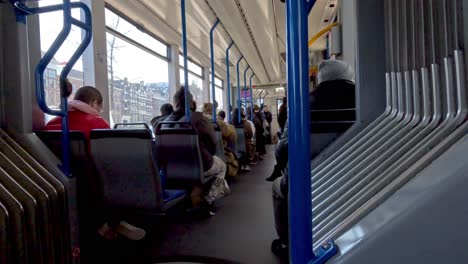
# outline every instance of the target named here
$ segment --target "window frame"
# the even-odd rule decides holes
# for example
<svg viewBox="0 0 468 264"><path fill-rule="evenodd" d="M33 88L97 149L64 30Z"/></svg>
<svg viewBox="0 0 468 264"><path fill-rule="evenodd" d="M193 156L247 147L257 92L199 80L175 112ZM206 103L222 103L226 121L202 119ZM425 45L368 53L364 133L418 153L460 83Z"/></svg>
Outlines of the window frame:
<svg viewBox="0 0 468 264"><path fill-rule="evenodd" d="M198 63L193 60L189 57L187 58L189 63L192 63L199 67L200 67L201 71L201 75L198 75L200 74L194 72L187 68L187 71L192 74L202 79L203 80L205 80L204 75L204 68ZM179 58L179 68L183 70L185 70L185 66L183 66L182 67L181 62ZM183 57L183 55L182 53L178 53L180 54L178 55Z"/></svg>
<svg viewBox="0 0 468 264"><path fill-rule="evenodd" d="M145 28L145 27L137 23L126 15L121 12L109 4L107 2L105 5L105 9L107 9L118 16L123 19L128 23L132 25L137 29L143 33L153 38L162 44L166 46L166 54L165 56L146 46L126 36L117 30L113 29L106 25L106 32L107 32L128 42L133 45L146 51L168 62L172 61L171 60L171 48L169 44L161 38Z"/></svg>

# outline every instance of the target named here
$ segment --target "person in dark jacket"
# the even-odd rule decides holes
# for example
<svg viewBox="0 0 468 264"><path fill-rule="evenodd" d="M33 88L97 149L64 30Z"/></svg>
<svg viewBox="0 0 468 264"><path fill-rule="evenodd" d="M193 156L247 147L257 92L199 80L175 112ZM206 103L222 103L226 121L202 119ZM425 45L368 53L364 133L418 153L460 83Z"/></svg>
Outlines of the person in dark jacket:
<svg viewBox="0 0 468 264"><path fill-rule="evenodd" d="M254 122L256 133L255 131L256 141L256 150L259 155L259 159L262 160L261 156L265 154L266 154L265 141L265 135L264 137L265 130L263 125L263 121L259 106L255 104L254 109Z"/></svg>
<svg viewBox="0 0 468 264"><path fill-rule="evenodd" d="M266 129L266 137L265 135L266 140L265 144L271 144L272 142L271 132L272 114L269 110L268 106L266 105L263 106L263 111L266 123L267 124Z"/></svg>
<svg viewBox="0 0 468 264"><path fill-rule="evenodd" d="M285 126L287 118L287 99L285 96L283 99L283 102L279 109L278 116L278 122L280 129L280 133L283 133Z"/></svg>
<svg viewBox="0 0 468 264"><path fill-rule="evenodd" d="M265 179L268 181L273 181L279 177L281 177L283 173L284 173L288 163L288 134L287 123L286 126L281 138L276 147L275 152L275 156L277 164L274 166L274 170L271 175L271 176Z"/></svg>
<svg viewBox="0 0 468 264"><path fill-rule="evenodd" d="M173 108L171 104L167 103L165 104L164 104L160 107L160 111L161 115L159 116L154 117L150 122L155 132L157 124L160 122L164 120L173 112Z"/></svg>
<svg viewBox="0 0 468 264"><path fill-rule="evenodd" d="M225 180L226 170L226 165L219 157L215 156L216 150L216 139L214 127L208 119L202 113L191 110L190 120L189 121L198 133L199 145L202 158L203 168L203 175L199 182L204 185L211 183L208 193L204 198L210 209L210 213L214 214L212 210L212 205L215 200L227 195L230 191ZM165 121L178 121L185 117L185 88L181 87L174 95L174 112ZM192 93L188 92L187 99L191 108L194 106Z"/></svg>
<svg viewBox="0 0 468 264"><path fill-rule="evenodd" d="M312 93L310 98L311 102L310 108L314 110L321 109L322 104L327 104L330 98L336 99L331 93L338 94L349 94L352 100L349 100L347 96L344 101L340 101L339 104L350 104L351 107L354 102L354 72L350 65L344 61L334 60L324 60L319 64L318 79L318 88ZM289 174L287 164L282 174L282 176L273 181L273 201L275 220L275 226L279 237L279 241L284 245L288 245L288 174ZM277 147L278 163L285 161L286 165L288 161L288 146L287 141L288 133L286 125L284 132L285 138L283 135L282 140L286 140L282 148ZM330 91L320 86L327 82L337 82L334 91ZM311 158L314 159L318 153L312 155ZM334 99L332 103L336 103ZM287 120L283 123L286 124Z"/></svg>

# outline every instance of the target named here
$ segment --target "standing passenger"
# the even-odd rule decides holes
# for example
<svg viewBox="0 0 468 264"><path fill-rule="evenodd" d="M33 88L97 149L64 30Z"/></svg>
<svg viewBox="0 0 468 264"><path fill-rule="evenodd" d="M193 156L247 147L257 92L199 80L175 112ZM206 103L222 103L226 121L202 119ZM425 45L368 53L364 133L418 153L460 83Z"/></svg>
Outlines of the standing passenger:
<svg viewBox="0 0 468 264"><path fill-rule="evenodd" d="M265 118L266 124L267 122L266 133L267 131L266 138L266 144L271 144L272 142L271 131L272 115L267 105L264 105L263 110Z"/></svg>
<svg viewBox="0 0 468 264"><path fill-rule="evenodd" d="M287 99L285 96L283 99L283 102L279 109L278 114L278 122L280 129L280 133L282 134L284 130L287 119Z"/></svg>
<svg viewBox="0 0 468 264"><path fill-rule="evenodd" d="M259 159L262 160L261 156L265 154L266 154L265 141L265 137L264 135L265 131L263 123L263 120L261 115L259 106L255 104L254 109L254 122L256 133L256 150L259 156Z"/></svg>

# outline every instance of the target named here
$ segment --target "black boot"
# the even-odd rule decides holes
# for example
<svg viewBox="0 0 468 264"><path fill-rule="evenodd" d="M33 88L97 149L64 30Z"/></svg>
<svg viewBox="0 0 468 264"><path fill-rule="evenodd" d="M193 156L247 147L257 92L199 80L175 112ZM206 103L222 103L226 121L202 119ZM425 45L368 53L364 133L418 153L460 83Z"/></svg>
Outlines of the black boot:
<svg viewBox="0 0 468 264"><path fill-rule="evenodd" d="M278 178L282 176L282 175L281 171L277 165L275 165L274 170L271 175L270 177L266 178L266 181L270 181L271 182Z"/></svg>

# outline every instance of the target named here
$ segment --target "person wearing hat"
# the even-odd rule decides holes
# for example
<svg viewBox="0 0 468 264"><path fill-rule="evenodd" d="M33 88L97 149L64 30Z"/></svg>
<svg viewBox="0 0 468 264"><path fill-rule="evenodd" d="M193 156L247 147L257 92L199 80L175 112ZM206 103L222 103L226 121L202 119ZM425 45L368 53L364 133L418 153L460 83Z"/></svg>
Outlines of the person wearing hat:
<svg viewBox="0 0 468 264"><path fill-rule="evenodd" d="M332 60L324 60L319 64L318 77L318 86L310 95L311 104L310 105L311 110L324 109L332 109L355 108L354 95L354 72L350 65L344 61ZM271 176L267 178L267 181L273 181L272 191L276 230L283 250L287 252L288 236L288 169L287 165L288 155L288 136L287 125L283 136L277 146L276 152L277 164L274 171ZM315 153L312 156L313 159L319 153Z"/></svg>
<svg viewBox="0 0 468 264"><path fill-rule="evenodd" d="M317 88L311 92L309 98L310 104L310 108L315 110L342 109L355 108L355 74L353 69L347 62L338 60L323 60L319 65L318 69L317 84Z"/></svg>

